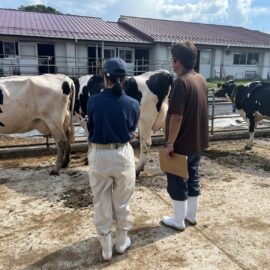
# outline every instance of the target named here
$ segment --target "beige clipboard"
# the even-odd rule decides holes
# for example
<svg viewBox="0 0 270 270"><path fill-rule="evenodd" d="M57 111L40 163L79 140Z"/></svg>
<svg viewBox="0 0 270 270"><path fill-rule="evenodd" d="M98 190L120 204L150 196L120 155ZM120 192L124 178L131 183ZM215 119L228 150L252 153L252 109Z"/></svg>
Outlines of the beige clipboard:
<svg viewBox="0 0 270 270"><path fill-rule="evenodd" d="M167 156L167 154L165 149L160 149L159 152L160 163L160 167L162 171L170 173L184 178L188 178L188 173L187 156L174 153L173 154L169 159Z"/></svg>

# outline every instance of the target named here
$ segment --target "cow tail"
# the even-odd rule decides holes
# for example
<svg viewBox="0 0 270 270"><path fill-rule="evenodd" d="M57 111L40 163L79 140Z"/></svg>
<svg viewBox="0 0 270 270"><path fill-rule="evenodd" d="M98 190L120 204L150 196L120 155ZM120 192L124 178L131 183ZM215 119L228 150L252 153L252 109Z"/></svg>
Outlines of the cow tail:
<svg viewBox="0 0 270 270"><path fill-rule="evenodd" d="M69 142L72 143L75 141L75 133L73 121L73 117L75 108L75 86L73 80L71 83L70 104L70 121L69 125L70 133Z"/></svg>

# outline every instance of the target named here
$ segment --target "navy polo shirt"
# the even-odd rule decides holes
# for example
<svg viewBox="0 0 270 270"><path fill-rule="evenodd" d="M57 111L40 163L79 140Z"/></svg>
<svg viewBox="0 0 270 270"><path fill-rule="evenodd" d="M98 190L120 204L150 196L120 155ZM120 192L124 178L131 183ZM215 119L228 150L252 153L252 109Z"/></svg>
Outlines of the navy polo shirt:
<svg viewBox="0 0 270 270"><path fill-rule="evenodd" d="M87 123L89 134L89 141L93 143L103 144L116 143L125 143L130 141L137 126L139 115L140 110L138 101L126 95L124 91L122 91L122 95L119 97L115 96L110 88L106 89L106 87L103 91L90 97L88 101L87 108L88 121Z"/></svg>

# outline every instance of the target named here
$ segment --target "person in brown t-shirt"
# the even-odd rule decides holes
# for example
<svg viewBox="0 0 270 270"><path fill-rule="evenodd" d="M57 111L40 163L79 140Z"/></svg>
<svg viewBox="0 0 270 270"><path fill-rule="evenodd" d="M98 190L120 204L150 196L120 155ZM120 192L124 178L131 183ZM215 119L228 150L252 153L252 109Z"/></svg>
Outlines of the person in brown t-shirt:
<svg viewBox="0 0 270 270"><path fill-rule="evenodd" d="M197 221L196 213L198 208L200 191L199 170L201 151L208 147L209 138L208 137L208 111L207 84L204 77L194 71L197 55L197 50L195 46L191 41L180 43L173 44L171 51L172 57L172 66L177 75L177 79L175 81L169 96L169 106L166 121L166 130L165 134L166 142L166 150L168 159L174 152L188 156L188 164L189 178L185 179L167 172L167 182L168 180L167 190L172 200L174 214L172 217L164 216L161 221L166 225L182 231L185 229L185 219L192 225L196 225Z"/></svg>

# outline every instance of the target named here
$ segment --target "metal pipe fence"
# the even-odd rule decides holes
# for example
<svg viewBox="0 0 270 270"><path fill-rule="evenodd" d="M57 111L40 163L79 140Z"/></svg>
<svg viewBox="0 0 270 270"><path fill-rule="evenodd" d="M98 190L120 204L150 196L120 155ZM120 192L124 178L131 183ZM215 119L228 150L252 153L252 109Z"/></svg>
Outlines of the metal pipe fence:
<svg viewBox="0 0 270 270"><path fill-rule="evenodd" d="M228 111L226 107L231 109L231 103L223 99L216 99L214 95L216 89L209 89L208 93L209 117L209 132L211 136L217 135L242 131L248 132L248 127L239 127L229 126L225 128L217 128L215 124L215 120L220 120L224 119L225 120L238 118L242 117L238 114L228 114ZM43 146L50 149L50 146L55 144L53 138L46 136L41 134L34 137L30 137L32 143L28 143L26 138L25 143L21 144L16 144L0 145L0 149L12 148L21 147L32 147ZM86 136L75 136L75 144L88 142ZM257 130L270 130L270 121L266 121L265 126L258 127ZM227 111L227 113L221 113L217 111L221 109ZM153 138L160 137L164 135L159 134L157 135L153 135ZM77 123L75 123L75 128L81 126Z"/></svg>
<svg viewBox="0 0 270 270"><path fill-rule="evenodd" d="M93 74L100 74L102 71L103 64L107 59L98 58L76 57L44 56L25 56L21 55L13 58L1 58L0 54L0 76L25 75L38 75L46 73L58 73L65 74L72 77L79 77L84 75ZM151 71L159 69L164 69L172 71L171 62L168 60L164 61L160 60L152 61L143 58L141 59L135 59L127 63L129 75L138 75L148 71Z"/></svg>
<svg viewBox="0 0 270 270"><path fill-rule="evenodd" d="M14 57L7 57L4 55L0 55L0 76L23 75L35 75L47 73L59 73L74 77L78 77L89 74L98 74L102 72L103 63L108 59L106 58L76 57L39 55L40 56L18 55L14 55ZM270 66L264 64L248 65L220 64L216 65L213 63L207 66L207 69L212 69L208 76L213 79L238 79L251 80L260 79L263 73L270 80ZM143 58L138 59L126 59L128 65L129 75L138 75L148 71L151 71L159 69L164 69L172 71L171 63L169 59L163 60L151 60ZM206 68L204 64L201 64L199 72Z"/></svg>

